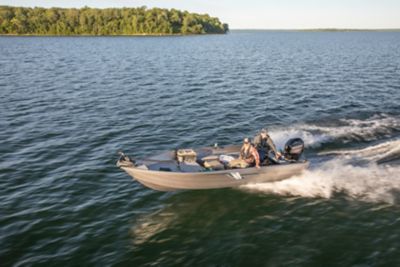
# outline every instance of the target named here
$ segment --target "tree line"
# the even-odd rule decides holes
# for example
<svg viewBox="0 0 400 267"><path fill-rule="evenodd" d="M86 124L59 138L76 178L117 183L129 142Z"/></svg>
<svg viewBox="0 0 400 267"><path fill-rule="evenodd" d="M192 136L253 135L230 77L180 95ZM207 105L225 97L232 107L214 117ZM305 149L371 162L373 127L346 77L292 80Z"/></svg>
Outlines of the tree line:
<svg viewBox="0 0 400 267"><path fill-rule="evenodd" d="M225 33L229 30L227 24L223 23L217 18L211 17L207 14L201 14L191 13L174 9L148 8L144 7L132 8L111 8L101 9L85 7L80 9L72 8L43 8L37 7L33 8L0 6L0 34L21 34L44 35L125 35L148 34L194 34L217 33Z"/></svg>

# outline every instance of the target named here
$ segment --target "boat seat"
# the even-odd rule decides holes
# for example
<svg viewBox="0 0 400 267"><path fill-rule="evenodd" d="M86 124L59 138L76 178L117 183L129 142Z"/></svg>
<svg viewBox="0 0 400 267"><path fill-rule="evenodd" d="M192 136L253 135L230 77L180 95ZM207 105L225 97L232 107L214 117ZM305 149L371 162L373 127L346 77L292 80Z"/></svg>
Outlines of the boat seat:
<svg viewBox="0 0 400 267"><path fill-rule="evenodd" d="M212 155L212 149L208 148L203 148L201 149L196 149L195 151L197 155L197 159L202 159L202 158L207 156Z"/></svg>
<svg viewBox="0 0 400 267"><path fill-rule="evenodd" d="M201 157L201 161L206 162L204 161L208 161L219 160L219 155L208 155L210 156L206 156L202 158Z"/></svg>
<svg viewBox="0 0 400 267"><path fill-rule="evenodd" d="M204 171L204 168L196 162L182 162L179 164L179 168L181 172L199 172Z"/></svg>
<svg viewBox="0 0 400 267"><path fill-rule="evenodd" d="M225 166L217 159L212 159L214 160L210 160L204 161L204 167L209 169L216 170L224 170L225 168Z"/></svg>
<svg viewBox="0 0 400 267"><path fill-rule="evenodd" d="M159 162L153 163L149 165L148 164L148 169L158 171L166 171L175 172L179 172L179 169L177 164L176 161L166 161L164 162Z"/></svg>

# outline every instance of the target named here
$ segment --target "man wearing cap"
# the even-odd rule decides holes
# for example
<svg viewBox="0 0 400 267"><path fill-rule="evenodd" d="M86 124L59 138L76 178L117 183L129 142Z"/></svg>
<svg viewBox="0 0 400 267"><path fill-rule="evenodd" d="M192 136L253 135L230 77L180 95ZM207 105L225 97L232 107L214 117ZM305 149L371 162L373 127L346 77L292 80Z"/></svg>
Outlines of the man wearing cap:
<svg viewBox="0 0 400 267"><path fill-rule="evenodd" d="M250 166L254 164L256 168L260 168L259 163L260 165L260 160L259 155L256 149L251 143L249 139L250 138L244 138L242 147L240 151L240 154L239 159L236 159L229 162L229 167L234 168L245 168Z"/></svg>
<svg viewBox="0 0 400 267"><path fill-rule="evenodd" d="M262 129L258 135L256 135L253 142L259 154L261 163L262 162L268 158L268 154L271 150L275 153L275 158L278 159L281 155L277 150L275 145L274 143L268 134L267 130L265 128L263 129Z"/></svg>

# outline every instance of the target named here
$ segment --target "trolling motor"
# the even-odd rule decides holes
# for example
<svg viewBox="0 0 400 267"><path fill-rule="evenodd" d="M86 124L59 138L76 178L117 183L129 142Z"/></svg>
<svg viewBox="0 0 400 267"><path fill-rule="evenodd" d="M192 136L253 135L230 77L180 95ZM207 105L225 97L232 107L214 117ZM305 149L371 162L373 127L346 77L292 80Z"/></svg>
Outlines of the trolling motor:
<svg viewBox="0 0 400 267"><path fill-rule="evenodd" d="M304 150L305 144L304 146L304 141L300 138L292 138L287 141L284 147L283 155L287 160L298 161L300 158Z"/></svg>
<svg viewBox="0 0 400 267"><path fill-rule="evenodd" d="M117 166L120 167L130 167L135 166L135 163L137 163L128 156L126 155L121 151L118 151L118 153L120 156L119 160L117 162Z"/></svg>

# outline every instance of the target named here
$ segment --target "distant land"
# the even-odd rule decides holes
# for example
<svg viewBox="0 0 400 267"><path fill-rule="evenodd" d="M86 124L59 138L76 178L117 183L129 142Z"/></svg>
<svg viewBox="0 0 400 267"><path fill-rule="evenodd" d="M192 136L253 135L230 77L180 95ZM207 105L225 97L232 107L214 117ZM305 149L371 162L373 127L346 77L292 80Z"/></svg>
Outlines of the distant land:
<svg viewBox="0 0 400 267"><path fill-rule="evenodd" d="M350 29L334 28L317 28L315 29L232 29L229 31L302 31L321 32L348 32L365 31L369 31L384 32L389 31L387 32L393 31L395 32L400 31L400 28L391 28L385 29L387 28L379 29L354 29L348 28Z"/></svg>
<svg viewBox="0 0 400 267"><path fill-rule="evenodd" d="M301 31L315 31L332 32L344 32L361 31L399 31L400 29L350 29L352 28L347 29L335 28L324 28L318 29L318 28L316 29L304 29Z"/></svg>
<svg viewBox="0 0 400 267"><path fill-rule="evenodd" d="M85 7L80 9L74 8L44 8L38 7L32 8L22 7L0 6L0 34L3 35L178 35L201 34L221 34L226 33L229 29L228 24L220 22L218 18L209 16L208 14L200 14L172 9L153 8L149 9L145 7L131 8L110 8L102 9Z"/></svg>

